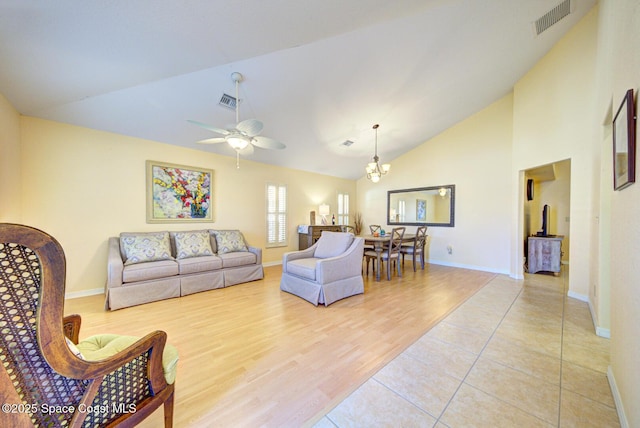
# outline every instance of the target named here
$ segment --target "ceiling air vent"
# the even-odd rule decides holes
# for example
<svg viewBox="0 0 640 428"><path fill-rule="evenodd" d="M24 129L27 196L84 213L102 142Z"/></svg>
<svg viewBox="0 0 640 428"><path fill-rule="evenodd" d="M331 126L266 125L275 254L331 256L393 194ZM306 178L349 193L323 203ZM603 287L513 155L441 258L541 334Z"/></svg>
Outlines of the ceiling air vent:
<svg viewBox="0 0 640 428"><path fill-rule="evenodd" d="M354 142L350 140L347 140L340 144L343 146L348 147L350 147L353 143L354 145Z"/></svg>
<svg viewBox="0 0 640 428"><path fill-rule="evenodd" d="M232 96L227 94L223 94L219 102L219 105L234 110L236 109L236 102L237 102L236 98Z"/></svg>
<svg viewBox="0 0 640 428"><path fill-rule="evenodd" d="M556 6L544 15L534 22L536 35L539 35L568 15L570 14L571 5L570 4L570 0L565 0Z"/></svg>

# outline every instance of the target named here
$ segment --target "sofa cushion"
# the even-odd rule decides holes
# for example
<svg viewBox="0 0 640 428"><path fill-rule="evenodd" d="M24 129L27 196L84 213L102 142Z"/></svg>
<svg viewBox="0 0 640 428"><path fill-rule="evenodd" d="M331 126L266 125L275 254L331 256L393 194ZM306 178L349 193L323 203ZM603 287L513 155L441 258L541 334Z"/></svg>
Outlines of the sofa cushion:
<svg viewBox="0 0 640 428"><path fill-rule="evenodd" d="M120 233L120 243L126 259L125 265L162 260L169 260L173 259L171 252L171 247L169 237L169 232L154 232L150 233Z"/></svg>
<svg viewBox="0 0 640 428"><path fill-rule="evenodd" d="M165 260L159 261L133 264L125 266L123 270L123 283L128 283L163 278L178 275L179 271L177 262L173 260Z"/></svg>
<svg viewBox="0 0 640 428"><path fill-rule="evenodd" d="M307 279L315 281L316 279L316 265L319 259L315 258L305 258L294 260L287 263L287 273L298 276Z"/></svg>
<svg viewBox="0 0 640 428"><path fill-rule="evenodd" d="M314 257L319 258L325 258L334 257L343 254L349 247L353 241L354 235L350 233L323 231L321 236L317 242L317 246L314 253Z"/></svg>
<svg viewBox="0 0 640 428"><path fill-rule="evenodd" d="M248 251L247 247L242 234L239 230L213 230L212 233L216 236L217 254L224 254L234 252L244 252Z"/></svg>
<svg viewBox="0 0 640 428"><path fill-rule="evenodd" d="M257 258L255 254L247 251L248 252L236 252L221 254L218 255L222 261L222 267L225 268L256 264Z"/></svg>
<svg viewBox="0 0 640 428"><path fill-rule="evenodd" d="M217 270L222 269L223 263L220 257L216 256L203 256L201 257L192 257L178 260L179 272L181 274L187 274Z"/></svg>
<svg viewBox="0 0 640 428"><path fill-rule="evenodd" d="M210 236L208 230L202 230L198 231L174 232L173 234L176 251L176 259L184 259L193 257L210 256L214 255L210 242Z"/></svg>
<svg viewBox="0 0 640 428"><path fill-rule="evenodd" d="M100 361L112 356L122 351L137 342L140 338L132 336L125 336L110 334L103 334L89 337L78 343L77 347L80 351L84 359L88 361ZM172 385L175 380L177 363L179 358L178 350L170 344L166 343L164 349L162 360L163 371L167 383Z"/></svg>

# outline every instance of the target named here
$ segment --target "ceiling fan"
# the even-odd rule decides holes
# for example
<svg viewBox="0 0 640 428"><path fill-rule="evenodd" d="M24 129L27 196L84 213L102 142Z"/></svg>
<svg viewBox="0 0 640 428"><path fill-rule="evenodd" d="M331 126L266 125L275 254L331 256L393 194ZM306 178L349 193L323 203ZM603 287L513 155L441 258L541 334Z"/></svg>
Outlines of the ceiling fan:
<svg viewBox="0 0 640 428"><path fill-rule="evenodd" d="M287 146L276 140L267 137L259 136L263 128L263 123L256 119L249 119L239 122L239 101L238 94L239 84L243 79L242 73L235 72L231 74L231 79L235 82L236 96L235 110L236 114L236 126L225 129L215 127L193 120L187 120L191 123L223 136L198 141L198 143L207 144L213 144L227 142L236 152L236 167L239 168L239 157L241 151L244 154L252 154L254 146L263 149L283 149Z"/></svg>

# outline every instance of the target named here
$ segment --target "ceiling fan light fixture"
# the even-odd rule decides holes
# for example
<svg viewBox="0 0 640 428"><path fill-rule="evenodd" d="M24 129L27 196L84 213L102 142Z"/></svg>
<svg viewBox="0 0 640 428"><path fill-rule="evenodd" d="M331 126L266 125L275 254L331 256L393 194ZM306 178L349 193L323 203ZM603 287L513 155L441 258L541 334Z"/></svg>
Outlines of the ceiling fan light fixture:
<svg viewBox="0 0 640 428"><path fill-rule="evenodd" d="M237 151L241 150L245 148L249 145L250 141L249 142L248 138L241 135L232 135L234 136L230 136L226 139L228 143L233 149Z"/></svg>
<svg viewBox="0 0 640 428"><path fill-rule="evenodd" d="M245 79L241 73L235 72L230 75L232 80L235 84L235 98L227 95L228 101L233 100L235 109L236 123L234 128L228 129L217 128L197 121L189 120L187 121L213 132L223 136L200 141L198 143L211 144L222 143L226 142L236 151L236 167L239 168L239 157L241 150L244 154L249 153L253 153L253 146L265 149L284 149L286 146L281 142L265 137L259 135L263 128L263 123L256 119L247 119L240 122L239 111L239 83Z"/></svg>

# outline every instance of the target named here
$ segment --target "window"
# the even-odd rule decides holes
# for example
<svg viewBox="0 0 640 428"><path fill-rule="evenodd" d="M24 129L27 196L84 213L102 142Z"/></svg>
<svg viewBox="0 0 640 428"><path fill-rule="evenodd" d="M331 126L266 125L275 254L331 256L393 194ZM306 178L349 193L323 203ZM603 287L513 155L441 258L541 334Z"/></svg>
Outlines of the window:
<svg viewBox="0 0 640 428"><path fill-rule="evenodd" d="M267 184L266 190L267 208L267 247L287 246L287 189L285 185L271 184Z"/></svg>
<svg viewBox="0 0 640 428"><path fill-rule="evenodd" d="M338 211L337 224L342 225L349 225L349 195L345 193L338 193Z"/></svg>
<svg viewBox="0 0 640 428"><path fill-rule="evenodd" d="M399 221L404 222L405 220L406 209L406 205L404 200L400 200L398 203L398 210L397 214L398 214Z"/></svg>

